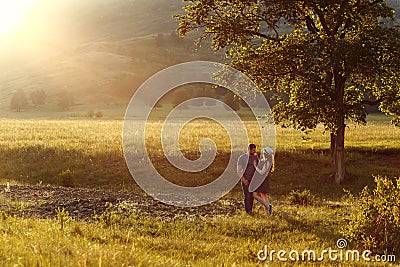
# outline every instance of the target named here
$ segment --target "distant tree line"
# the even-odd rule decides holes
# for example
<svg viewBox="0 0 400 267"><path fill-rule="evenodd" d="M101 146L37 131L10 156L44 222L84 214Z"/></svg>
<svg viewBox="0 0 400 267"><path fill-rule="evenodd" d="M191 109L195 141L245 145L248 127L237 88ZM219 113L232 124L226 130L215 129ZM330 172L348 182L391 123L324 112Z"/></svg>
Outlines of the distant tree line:
<svg viewBox="0 0 400 267"><path fill-rule="evenodd" d="M48 97L46 91L42 89L38 89L30 92L28 96L24 89L17 89L12 96L10 106L11 109L19 112L24 109L31 107L35 107L36 108L40 106L44 106L47 102ZM64 110L68 110L71 106L75 105L76 99L74 93L67 90L62 90L57 94L58 102L58 106Z"/></svg>
<svg viewBox="0 0 400 267"><path fill-rule="evenodd" d="M218 100L224 103L228 106L233 110L236 111L243 107L248 107L244 100L234 94L230 91L222 87L213 87L212 85L202 84L198 84L196 85L186 85L182 88L178 88L169 93L160 100L155 106L156 108L160 108L166 105L170 105L173 109L179 106L179 110L183 111L189 108L187 104L183 103L186 101L195 98L206 97L211 98L208 100L195 100L191 102L191 106L209 106L207 107L215 106Z"/></svg>
<svg viewBox="0 0 400 267"><path fill-rule="evenodd" d="M30 91L29 97L28 97L23 89L19 89L12 95L10 106L12 110L17 110L15 111L19 112L23 109L27 108L30 106L36 107L45 105L47 96L46 92L42 89L35 90L31 92Z"/></svg>

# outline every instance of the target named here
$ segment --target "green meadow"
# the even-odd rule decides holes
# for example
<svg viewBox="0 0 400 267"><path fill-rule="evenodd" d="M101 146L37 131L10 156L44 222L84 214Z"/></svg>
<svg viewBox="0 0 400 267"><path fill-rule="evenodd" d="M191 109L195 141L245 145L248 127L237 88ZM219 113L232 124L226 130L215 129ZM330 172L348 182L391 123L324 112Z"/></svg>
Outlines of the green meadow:
<svg viewBox="0 0 400 267"><path fill-rule="evenodd" d="M73 186L115 189L120 190L138 190L134 181L128 172L123 155L122 144L123 120L89 119L40 120L20 120L2 119L0 125L0 178L3 183L34 185L39 183L45 185L63 185L59 175L68 170L73 174ZM321 126L308 134L292 129L284 129L278 126L276 134L277 145L276 160L276 171L270 174L275 194L279 196L284 195L295 189L309 189L318 196L336 201L342 194L342 188L333 186L329 176L332 170L329 154L329 136ZM350 123L346 132L346 158L348 178L343 186L351 190L358 191L366 185L371 185L374 175L394 177L399 176L400 129L391 126L389 119L382 115L370 115L367 126L357 126ZM219 124L206 121L197 120L185 126L181 131L179 142L182 150L187 157L194 159L199 156L198 145L203 138L211 138L217 145L217 156L212 167L202 179L216 178L230 154L230 140L228 134ZM154 165L164 166L158 170L170 180L176 169L168 165L161 148L160 131L163 124L159 119L148 122L146 130L146 145ZM252 131L257 122L249 120L245 124L252 142L259 144L259 136ZM202 178L193 176L197 179L187 179L187 186L196 186L195 182Z"/></svg>
<svg viewBox="0 0 400 267"><path fill-rule="evenodd" d="M277 128L276 171L270 174L271 196L274 212L272 216L266 216L259 203L254 204L255 216L247 216L239 206L234 215L225 213L209 216L197 214L200 208L187 209L188 216L174 216L154 206L156 216L143 212L136 206L126 203L86 221L73 219L65 212L60 211L55 219L23 218L9 215L5 207L11 205L24 205L17 201L8 199L6 192L0 192L0 232L2 236L0 244L0 264L6 266L232 266L267 266L319 264L336 266L350 262L333 262L326 258L322 262L283 262L276 259L269 262L260 261L256 254L267 245L270 250L299 250L312 249L318 251L336 247L336 240L342 237L341 231L347 226L354 207L344 189L356 194L365 186L374 187L374 176L400 177L400 130L390 125L390 119L382 115L370 115L366 126L357 126L350 123L346 133L346 159L348 178L341 186L335 185L330 175L332 169L329 154L329 135L320 127L307 134L291 129ZM130 191L145 195L128 172L123 155L121 138L123 121L102 119L28 120L2 119L0 125L0 179L2 184L21 185L64 186ZM211 137L217 145L217 158L208 169L185 180L185 186L195 186L209 182L221 173L230 154L229 138L222 127L202 120L190 123L182 130L179 141L186 157L194 159L198 156L198 143L202 138ZM168 165L159 145L160 120L149 121L147 127L146 144L152 160L167 179L178 184L176 169ZM309 189L309 205L290 204L288 197L293 190ZM232 191L216 203L221 206L230 205L231 200L242 202L241 188L239 183ZM245 126L249 129L255 126L255 121L247 121ZM362 267L366 262L361 261L351 263ZM63 176L66 172L71 173L67 182ZM349 248L357 248L357 244L349 242Z"/></svg>

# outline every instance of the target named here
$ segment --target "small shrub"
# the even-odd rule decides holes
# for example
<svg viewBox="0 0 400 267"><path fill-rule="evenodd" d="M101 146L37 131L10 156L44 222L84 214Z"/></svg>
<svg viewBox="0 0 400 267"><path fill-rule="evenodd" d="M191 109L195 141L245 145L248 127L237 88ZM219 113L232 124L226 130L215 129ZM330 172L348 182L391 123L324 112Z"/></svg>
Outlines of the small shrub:
<svg viewBox="0 0 400 267"><path fill-rule="evenodd" d="M100 118L104 116L103 112L99 111L95 113L95 117L98 118Z"/></svg>
<svg viewBox="0 0 400 267"><path fill-rule="evenodd" d="M110 202L108 205L106 211L99 215L95 215L95 220L103 226L108 227L114 225L122 225L131 226L135 225L138 218L138 214L136 209L134 205L125 202L121 202L114 206Z"/></svg>
<svg viewBox="0 0 400 267"><path fill-rule="evenodd" d="M358 247L362 249L368 249L375 253L386 254L395 254L400 252L400 244L399 240L400 234L400 178L394 183L392 179L380 177L375 177L376 188L371 192L368 187L365 187L358 196L354 196L348 193L355 207L355 211L351 215L351 219L347 227L341 231L346 238L357 243Z"/></svg>
<svg viewBox="0 0 400 267"><path fill-rule="evenodd" d="M60 230L63 231L65 227L65 224L72 218L69 216L69 212L64 209L65 208L61 209L59 207L55 210L57 214L58 223L60 224Z"/></svg>
<svg viewBox="0 0 400 267"><path fill-rule="evenodd" d="M58 176L61 180L61 185L67 187L74 187L74 180L73 173L68 169L58 174Z"/></svg>
<svg viewBox="0 0 400 267"><path fill-rule="evenodd" d="M87 117L92 118L95 116L95 112L93 110L89 110L87 113Z"/></svg>
<svg viewBox="0 0 400 267"><path fill-rule="evenodd" d="M311 205L314 203L315 197L308 189L306 189L302 191L297 190L293 190L288 194L287 198L288 202L292 205Z"/></svg>

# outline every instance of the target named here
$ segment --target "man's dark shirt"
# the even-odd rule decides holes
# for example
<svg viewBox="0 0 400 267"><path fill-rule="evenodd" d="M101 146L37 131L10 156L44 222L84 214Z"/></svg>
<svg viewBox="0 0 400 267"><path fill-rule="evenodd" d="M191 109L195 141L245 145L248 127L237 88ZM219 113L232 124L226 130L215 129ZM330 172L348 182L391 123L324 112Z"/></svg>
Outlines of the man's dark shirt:
<svg viewBox="0 0 400 267"><path fill-rule="evenodd" d="M258 164L258 157L253 155L252 154L249 158L248 154L244 154L240 156L238 160L238 165L241 166L244 171L243 175L246 180L251 181L255 171L255 166L254 168L253 162L255 159Z"/></svg>

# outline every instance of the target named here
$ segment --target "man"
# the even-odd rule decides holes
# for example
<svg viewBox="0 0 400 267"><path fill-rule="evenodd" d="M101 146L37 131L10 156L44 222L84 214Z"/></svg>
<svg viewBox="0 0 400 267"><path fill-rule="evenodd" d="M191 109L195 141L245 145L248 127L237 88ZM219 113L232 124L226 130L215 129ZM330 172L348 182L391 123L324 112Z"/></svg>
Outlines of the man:
<svg viewBox="0 0 400 267"><path fill-rule="evenodd" d="M252 210L254 199L252 194L249 190L249 185L255 171L255 168L253 163L255 160L258 164L258 158L256 154L256 144L249 144L247 153L240 156L237 163L237 172L241 180L241 183L244 195L244 204L246 213L250 215L252 214Z"/></svg>

